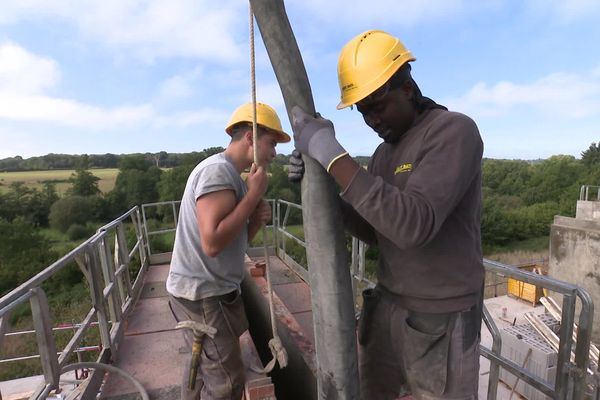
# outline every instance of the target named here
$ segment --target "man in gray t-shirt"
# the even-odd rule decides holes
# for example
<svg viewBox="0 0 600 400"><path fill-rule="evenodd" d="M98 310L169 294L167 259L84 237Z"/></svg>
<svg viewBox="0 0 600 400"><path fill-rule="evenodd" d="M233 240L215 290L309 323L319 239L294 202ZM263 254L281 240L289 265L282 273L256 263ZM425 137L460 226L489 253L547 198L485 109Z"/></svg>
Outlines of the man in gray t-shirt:
<svg viewBox="0 0 600 400"><path fill-rule="evenodd" d="M290 141L290 137L282 129L280 121L274 110L266 104L256 103L256 118L258 129L258 140L254 143L252 129L252 104L244 104L234 112L225 130L231 137L231 142L225 151L207 158L195 167L188 179L182 199L172 259L166 286L170 296L170 305L177 320L194 320L217 328L215 339L204 336L198 381L194 390L188 390L188 370L184 375L184 382L182 386L182 399L196 399L209 400L241 398L244 385L244 372L239 344L239 336L247 329L248 325L240 293L240 285L244 275L244 256L248 242L271 217L270 207L263 197L267 187L266 167L275 158L275 144ZM247 167L251 169L244 183L240 175ZM254 146L257 147L258 165L254 164ZM191 336L185 338L191 346Z"/></svg>

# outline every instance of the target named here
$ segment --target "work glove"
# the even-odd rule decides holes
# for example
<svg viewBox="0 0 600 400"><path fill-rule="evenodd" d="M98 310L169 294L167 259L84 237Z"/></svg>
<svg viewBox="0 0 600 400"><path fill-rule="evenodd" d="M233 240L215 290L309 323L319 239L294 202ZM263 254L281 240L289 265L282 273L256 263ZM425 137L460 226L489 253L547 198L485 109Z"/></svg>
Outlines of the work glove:
<svg viewBox="0 0 600 400"><path fill-rule="evenodd" d="M292 115L292 123L294 134L295 145L296 149L302 153L307 155L316 160L329 172L331 166L335 161L348 153L339 143L335 137L334 127L332 122L319 116L318 118L313 117L298 106L294 106L291 111Z"/></svg>
<svg viewBox="0 0 600 400"><path fill-rule="evenodd" d="M301 181L303 177L305 171L304 166L304 162L301 157L301 153L295 149L292 153L289 160L288 173L288 180L295 183Z"/></svg>

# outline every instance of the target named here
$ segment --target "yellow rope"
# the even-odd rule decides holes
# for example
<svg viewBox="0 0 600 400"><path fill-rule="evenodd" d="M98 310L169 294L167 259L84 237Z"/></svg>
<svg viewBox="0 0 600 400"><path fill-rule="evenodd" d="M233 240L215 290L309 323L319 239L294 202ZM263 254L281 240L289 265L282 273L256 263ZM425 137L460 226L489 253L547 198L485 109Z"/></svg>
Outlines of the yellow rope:
<svg viewBox="0 0 600 400"><path fill-rule="evenodd" d="M254 162L258 168L258 164L257 137L256 94L255 52L254 37L254 18L252 8L249 2L249 14L250 48L251 81L251 89L252 109L253 121L252 119L253 137L253 152Z"/></svg>
<svg viewBox="0 0 600 400"><path fill-rule="evenodd" d="M281 342L280 338L278 337L273 303L273 294L270 273L270 264L267 243L267 235L266 228L263 224L262 229L265 264L265 275L267 283L268 294L271 324L273 338L269 341L269 345L273 358L264 369L264 372L269 373L274 367L277 361L281 368L286 368L288 359L287 353ZM254 162L258 168L258 144L256 105L256 84L255 61L254 30L254 17L251 5L249 2L249 20L250 42L251 85L251 90L253 117L252 125L253 131L253 154Z"/></svg>

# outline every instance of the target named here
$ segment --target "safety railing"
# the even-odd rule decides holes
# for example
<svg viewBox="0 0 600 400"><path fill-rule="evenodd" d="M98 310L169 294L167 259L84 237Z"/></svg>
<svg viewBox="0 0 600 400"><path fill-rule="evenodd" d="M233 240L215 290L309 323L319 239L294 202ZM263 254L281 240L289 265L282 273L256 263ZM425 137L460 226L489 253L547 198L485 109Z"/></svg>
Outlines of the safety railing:
<svg viewBox="0 0 600 400"><path fill-rule="evenodd" d="M31 312L44 381L34 392L30 399L43 400L54 390L58 389L61 372L67 370L70 356L82 350L80 344L85 335L92 329L98 329L101 344L97 362L106 363L110 361L111 354L117 350L123 333L123 322L133 308L142 288L143 278L148 266L148 260L145 250L141 219L138 207L134 207L117 219L102 227L91 237L54 263L0 299L0 347L2 347L10 328L10 314L20 305L30 303ZM54 334L55 328L46 293L42 285L62 270L73 264L77 265L83 274L88 285L91 307L81 323L74 325L73 335L63 349L58 351ZM87 387L90 393L96 393L102 376L90 379ZM129 247L125 223L130 223L133 228L134 243ZM5 362L18 361L19 356L11 360L2 360ZM9 332L12 337L20 332ZM131 279L131 273L136 273L134 280Z"/></svg>
<svg viewBox="0 0 600 400"><path fill-rule="evenodd" d="M281 259L301 277L304 281L308 282L308 273L306 267L302 261L298 259L298 255L293 255L288 252L288 239L293 243L297 244L304 250L303 259L306 260L305 253L306 244L303 237L301 237L289 228L292 226L297 226L298 222L302 222L302 206L285 200L277 200L273 202L273 218L272 222L273 228L273 243L277 256ZM296 219L296 224L290 225L290 219Z"/></svg>
<svg viewBox="0 0 600 400"><path fill-rule="evenodd" d="M530 371L501 355L502 342L500 332L488 310L484 307L484 321L492 336L493 341L491 348L481 347L481 354L490 360L490 368L488 392L488 400L496 400L500 367L514 375L519 379L535 388L552 399L582 399L590 396L598 400L598 371L594 371L588 380L589 355L593 317L593 303L591 298L585 290L574 285L493 261L484 259L484 264L486 271L493 272L503 277L514 279L550 290L562 296L562 312L559 335L558 356L555 383L553 384L535 375ZM577 340L574 348L573 335L577 298L581 307L578 320ZM593 387L593 393L585 390L589 386ZM572 361L572 352L574 356Z"/></svg>
<svg viewBox="0 0 600 400"><path fill-rule="evenodd" d="M582 201L600 201L600 186L586 185L582 185L580 189L580 193L579 200ZM590 198L590 195L593 195L595 192L595 198Z"/></svg>
<svg viewBox="0 0 600 400"><path fill-rule="evenodd" d="M144 233L146 238L146 251L149 257L154 256L152 245L152 238L172 234L176 231L178 220L178 212L181 201L167 201L165 202L146 203L141 206ZM153 229L150 225L149 220L156 221L157 228ZM150 218L152 217L158 214L159 214L159 218ZM149 209L154 209L153 213L148 212ZM163 226L167 224L168 227Z"/></svg>

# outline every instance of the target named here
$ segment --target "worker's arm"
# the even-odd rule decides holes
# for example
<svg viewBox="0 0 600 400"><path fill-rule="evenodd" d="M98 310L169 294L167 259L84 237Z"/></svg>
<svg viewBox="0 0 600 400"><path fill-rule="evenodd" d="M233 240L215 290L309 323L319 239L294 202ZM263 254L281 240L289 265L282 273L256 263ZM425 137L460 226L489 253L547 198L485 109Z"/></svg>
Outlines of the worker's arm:
<svg viewBox="0 0 600 400"><path fill-rule="evenodd" d="M339 202L342 213L343 222L346 229L351 235L370 245L376 244L377 239L373 227L359 214L354 209L350 204L341 199L340 198Z"/></svg>
<svg viewBox="0 0 600 400"><path fill-rule="evenodd" d="M375 234L372 226L353 209L351 205L340 199L339 203L341 208L344 225L350 234L369 244L374 244L376 240ZM343 156L333 163L330 173L338 178L338 183L345 189L354 175L360 167L348 156ZM301 154L296 148L292 153L289 160L290 164L288 167L288 179L292 182L300 182L304 175L304 163L301 157ZM349 161L348 167L344 166ZM338 164L342 167L337 168Z"/></svg>
<svg viewBox="0 0 600 400"><path fill-rule="evenodd" d="M454 209L473 182L480 174L483 145L476 126L472 120L461 114L449 114L430 129L424 141L422 158L403 189L383 181L381 177L375 176L364 170L345 153L333 159L330 154L341 154L339 148L343 149L336 140L333 126L324 122L323 118L315 118L301 112L293 123L296 148L320 162L343 188L342 198L352 206L376 231L401 248L410 248L424 246L435 236L448 216Z"/></svg>
<svg viewBox="0 0 600 400"><path fill-rule="evenodd" d="M473 218L473 210L465 209L456 210L468 190L479 191L476 186L480 184L483 145L477 127L471 119L463 115L449 113L435 120L423 138L420 159L402 189L364 170L358 170L341 197L351 204L358 213L373 226L376 231L400 248L407 249L424 246L434 239L447 218L454 212L464 214L466 219Z"/></svg>
<svg viewBox="0 0 600 400"><path fill-rule="evenodd" d="M198 198L196 202L196 212L202 247L204 253L211 257L215 257L240 234L242 229L247 229L248 220L256 209L264 194L267 183L266 173L261 166L257 169L253 166L247 178L248 192L237 205L234 190L220 190L206 194Z"/></svg>

